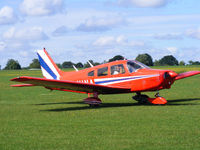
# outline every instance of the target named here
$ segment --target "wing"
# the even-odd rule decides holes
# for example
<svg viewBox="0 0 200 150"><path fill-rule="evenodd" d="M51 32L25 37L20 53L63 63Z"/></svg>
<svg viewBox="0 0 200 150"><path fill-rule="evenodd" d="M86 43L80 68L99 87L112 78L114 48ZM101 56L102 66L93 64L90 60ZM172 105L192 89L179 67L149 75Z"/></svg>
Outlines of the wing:
<svg viewBox="0 0 200 150"><path fill-rule="evenodd" d="M11 85L15 87L30 86L42 86L49 89L56 90L66 91L82 93L91 93L98 92L98 94L110 94L123 93L127 93L131 92L131 90L126 88L116 87L111 86L99 85L88 83L82 83L73 81L61 80L47 79L43 78L27 77L17 77L19 78L14 78L10 80L24 83L26 84L16 85Z"/></svg>
<svg viewBox="0 0 200 150"><path fill-rule="evenodd" d="M186 72L178 74L178 76L176 76L175 80L177 80L181 79L195 75L200 74L200 71L188 71L190 72Z"/></svg>

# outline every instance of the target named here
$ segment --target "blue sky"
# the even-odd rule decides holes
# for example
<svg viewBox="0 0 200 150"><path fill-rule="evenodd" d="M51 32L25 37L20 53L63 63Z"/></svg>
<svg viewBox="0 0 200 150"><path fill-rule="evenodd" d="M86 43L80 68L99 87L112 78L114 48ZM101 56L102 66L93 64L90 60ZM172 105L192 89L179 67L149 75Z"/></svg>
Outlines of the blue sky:
<svg viewBox="0 0 200 150"><path fill-rule="evenodd" d="M19 61L22 66L28 66L32 61L32 59L37 58L35 50L45 47L50 54L57 63L61 63L64 61L71 61L75 63L81 61L83 63L90 59L101 62L119 54L124 56L128 59L134 59L138 54L147 53L151 55L155 61L166 55L174 55L179 61L183 60L186 62L190 60L196 61L200 61L200 1L196 0L94 0L33 0L7 0L5 1L0 1L0 65L5 66L8 59L13 58Z"/></svg>

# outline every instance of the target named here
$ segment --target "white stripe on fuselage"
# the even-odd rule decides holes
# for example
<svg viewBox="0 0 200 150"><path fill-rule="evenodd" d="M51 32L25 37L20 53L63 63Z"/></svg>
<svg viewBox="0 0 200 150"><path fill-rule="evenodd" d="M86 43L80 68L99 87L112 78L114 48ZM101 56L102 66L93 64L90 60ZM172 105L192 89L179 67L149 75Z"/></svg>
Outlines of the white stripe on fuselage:
<svg viewBox="0 0 200 150"><path fill-rule="evenodd" d="M142 79L155 77L159 76L159 74L155 74L153 75L148 75L134 76L120 77L112 78L108 78L94 79L95 83L95 84L106 85L120 83L129 81L138 80ZM105 83L97 83L100 82L104 82L105 80ZM111 81L113 80L120 80L118 81Z"/></svg>

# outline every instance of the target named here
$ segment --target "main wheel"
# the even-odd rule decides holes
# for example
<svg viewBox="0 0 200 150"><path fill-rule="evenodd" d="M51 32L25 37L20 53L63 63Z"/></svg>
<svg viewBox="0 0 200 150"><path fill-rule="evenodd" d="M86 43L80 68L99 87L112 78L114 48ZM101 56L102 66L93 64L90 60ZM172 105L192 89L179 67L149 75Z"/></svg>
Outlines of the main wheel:
<svg viewBox="0 0 200 150"><path fill-rule="evenodd" d="M136 95L132 97L134 100L138 101L139 104L144 104L148 103L148 98L150 98L146 95Z"/></svg>

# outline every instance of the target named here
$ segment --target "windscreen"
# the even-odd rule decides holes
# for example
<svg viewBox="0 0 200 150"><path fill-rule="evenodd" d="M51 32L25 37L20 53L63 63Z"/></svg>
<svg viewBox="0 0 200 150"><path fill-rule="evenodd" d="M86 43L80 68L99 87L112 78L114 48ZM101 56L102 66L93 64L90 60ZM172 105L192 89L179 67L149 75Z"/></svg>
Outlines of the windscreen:
<svg viewBox="0 0 200 150"><path fill-rule="evenodd" d="M149 67L137 61L128 61L127 64L128 69L130 73L137 71L139 69L145 68L149 68Z"/></svg>

